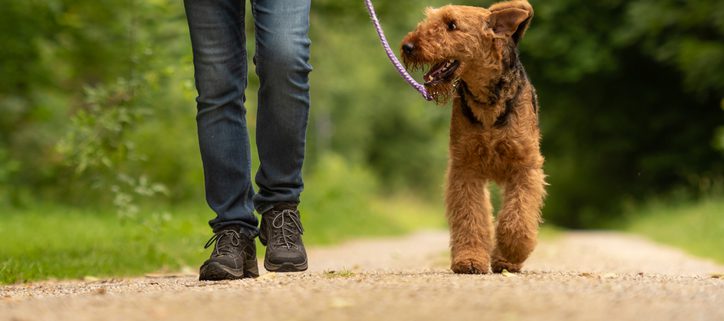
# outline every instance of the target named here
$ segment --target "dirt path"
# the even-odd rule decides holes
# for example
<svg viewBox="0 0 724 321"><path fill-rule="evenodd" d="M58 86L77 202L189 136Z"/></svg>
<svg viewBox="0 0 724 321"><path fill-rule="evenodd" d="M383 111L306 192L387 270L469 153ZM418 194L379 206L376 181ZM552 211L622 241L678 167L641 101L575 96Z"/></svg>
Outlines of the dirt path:
<svg viewBox="0 0 724 321"><path fill-rule="evenodd" d="M566 233L552 240L544 240L530 260L524 273L515 275L454 275L447 268L447 235L442 232L424 232L402 238L352 242L335 247L310 250L310 272L294 274L264 274L259 279L216 282L199 282L192 274L171 276L149 275L143 278L54 282L46 282L0 287L0 320L255 320L612 320L724 320L724 281L721 277L724 267L685 255L678 251L651 243L636 237L612 233Z"/></svg>

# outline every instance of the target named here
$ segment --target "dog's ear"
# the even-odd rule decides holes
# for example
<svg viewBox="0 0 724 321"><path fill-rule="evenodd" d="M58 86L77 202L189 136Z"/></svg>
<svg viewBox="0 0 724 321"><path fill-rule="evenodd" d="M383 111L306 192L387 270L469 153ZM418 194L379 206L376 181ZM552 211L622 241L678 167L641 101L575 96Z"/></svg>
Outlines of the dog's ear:
<svg viewBox="0 0 724 321"><path fill-rule="evenodd" d="M429 17L433 15L437 10L437 8L431 7L429 6L424 9L424 15L427 17Z"/></svg>
<svg viewBox="0 0 724 321"><path fill-rule="evenodd" d="M509 1L494 4L490 8L489 25L493 30L497 34L511 37L516 44L522 39L533 17L533 10L531 5L526 1Z"/></svg>

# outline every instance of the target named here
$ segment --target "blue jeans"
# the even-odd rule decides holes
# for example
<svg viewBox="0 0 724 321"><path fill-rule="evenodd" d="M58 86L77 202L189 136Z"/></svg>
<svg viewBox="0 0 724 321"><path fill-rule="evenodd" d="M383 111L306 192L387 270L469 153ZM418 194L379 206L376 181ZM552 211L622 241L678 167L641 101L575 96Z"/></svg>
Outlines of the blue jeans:
<svg viewBox="0 0 724 321"><path fill-rule="evenodd" d="M309 22L310 0L251 0L256 33L256 51L254 61L260 81L256 127L256 140L260 164L255 180L259 190L256 194L251 182L251 155L247 128L244 91L247 85L247 69L246 36L244 30L244 0L184 0L193 51L197 96L197 128L205 178L206 200L217 216L208 222L215 232L226 225L240 224L246 232L257 234L258 221L254 214L255 209L261 213L282 202L298 203L303 184L301 172L304 156L309 105L309 88L308 75L311 70L309 62Z"/></svg>

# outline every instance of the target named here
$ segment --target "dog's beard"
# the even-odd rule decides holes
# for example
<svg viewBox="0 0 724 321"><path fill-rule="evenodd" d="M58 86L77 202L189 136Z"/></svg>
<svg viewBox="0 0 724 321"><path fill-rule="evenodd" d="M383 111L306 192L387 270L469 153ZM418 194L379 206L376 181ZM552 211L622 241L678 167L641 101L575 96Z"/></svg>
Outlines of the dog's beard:
<svg viewBox="0 0 724 321"><path fill-rule="evenodd" d="M425 85L426 90L436 104L443 105L447 103L450 99L454 91L455 85L454 85L456 81L450 81L448 82L443 82L432 85Z"/></svg>
<svg viewBox="0 0 724 321"><path fill-rule="evenodd" d="M424 84L425 88L429 95L436 104L442 105L447 103L452 98L456 84L458 80L456 76L452 75L449 79L431 84ZM428 72L428 70L435 64L429 62L407 59L403 55L403 62L408 70Z"/></svg>

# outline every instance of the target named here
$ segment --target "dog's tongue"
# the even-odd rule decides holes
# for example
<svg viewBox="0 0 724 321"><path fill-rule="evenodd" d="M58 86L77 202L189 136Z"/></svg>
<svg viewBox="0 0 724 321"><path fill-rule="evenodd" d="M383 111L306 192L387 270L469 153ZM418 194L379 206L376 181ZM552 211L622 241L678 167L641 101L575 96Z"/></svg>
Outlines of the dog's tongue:
<svg viewBox="0 0 724 321"><path fill-rule="evenodd" d="M436 80L440 73L442 73L447 62L443 61L433 66L430 71L423 76L424 81L428 84Z"/></svg>

